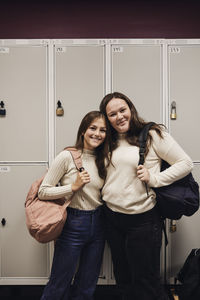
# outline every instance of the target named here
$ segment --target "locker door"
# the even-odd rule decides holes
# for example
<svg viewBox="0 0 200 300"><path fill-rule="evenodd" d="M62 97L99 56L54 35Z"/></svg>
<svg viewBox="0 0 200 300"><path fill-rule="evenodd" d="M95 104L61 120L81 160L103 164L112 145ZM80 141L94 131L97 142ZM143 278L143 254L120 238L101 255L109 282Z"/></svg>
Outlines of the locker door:
<svg viewBox="0 0 200 300"><path fill-rule="evenodd" d="M0 101L3 101L7 112L6 116L0 116L1 138L0 157L0 161L47 161L47 155L47 92L46 94L47 84L46 80L47 74L47 46L11 46L9 47L0 48L0 56Z"/></svg>
<svg viewBox="0 0 200 300"><path fill-rule="evenodd" d="M198 137L199 120L200 102L200 91L199 87L200 73L200 45L194 46L173 46L169 47L170 75L170 90L169 97L170 105L174 100L176 103L177 120L171 120L170 124L171 132L173 135L191 157L195 161L200 161L200 143Z"/></svg>
<svg viewBox="0 0 200 300"><path fill-rule="evenodd" d="M200 78L200 45L187 45L177 46L169 46L168 50L169 54L169 99L170 105L174 100L176 103L177 120L170 120L170 130L172 135L189 155L195 163L193 174L197 181L200 183L200 144L198 136L199 136L199 118L200 104L199 100L200 96L199 84ZM181 268L187 256L192 248L200 248L200 235L199 228L200 212L197 212L193 217L183 217L181 220L177 221L177 231L171 234L171 244L170 248L171 252L171 262L170 277L173 278Z"/></svg>
<svg viewBox="0 0 200 300"><path fill-rule="evenodd" d="M160 46L130 45L118 45L120 46L112 45L112 72L113 76L112 81L112 90L121 92L128 96L133 102L140 116L148 121L162 122L162 89L161 66L161 50Z"/></svg>
<svg viewBox="0 0 200 300"><path fill-rule="evenodd" d="M55 46L56 76L56 104L59 99L64 109L64 116L56 118L56 151L57 153L68 145L74 145L78 128L81 120L86 113L92 110L99 110L99 104L104 95L104 46L85 46L69 46L63 47L59 46Z"/></svg>
<svg viewBox="0 0 200 300"><path fill-rule="evenodd" d="M133 102L140 116L147 121L154 121L160 123L162 122L162 73L161 46L153 45L112 45L112 91L116 91L121 92L128 96ZM111 265L111 283L114 283L113 267Z"/></svg>
<svg viewBox="0 0 200 300"><path fill-rule="evenodd" d="M81 120L87 112L94 110L99 110L99 105L104 95L104 46L93 46L89 45L73 46L62 46L60 45L55 47L56 91L56 104L59 99L64 110L64 116L56 116L56 153L60 152L64 147L75 144L77 132ZM106 275L106 271L107 267L105 263L107 257L106 253L108 250L106 246L98 283L103 284L107 280Z"/></svg>
<svg viewBox="0 0 200 300"><path fill-rule="evenodd" d="M1 221L0 226L0 273L2 278L48 277L48 248L47 244L40 244L31 237L26 227L25 220L25 213L24 204L28 190L32 182L43 175L45 173L46 167L41 165L23 166L10 165L10 166L0 165L0 189L1 193L0 204L0 220L5 219L5 223L4 227Z"/></svg>

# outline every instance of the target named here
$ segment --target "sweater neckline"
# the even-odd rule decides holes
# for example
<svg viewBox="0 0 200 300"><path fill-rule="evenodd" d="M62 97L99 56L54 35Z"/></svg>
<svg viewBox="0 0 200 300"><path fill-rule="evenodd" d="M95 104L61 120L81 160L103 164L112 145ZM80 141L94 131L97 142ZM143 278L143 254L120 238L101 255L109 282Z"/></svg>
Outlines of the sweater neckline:
<svg viewBox="0 0 200 300"><path fill-rule="evenodd" d="M127 135L127 133L118 133L118 139L121 140L125 140Z"/></svg>
<svg viewBox="0 0 200 300"><path fill-rule="evenodd" d="M94 155L95 151L96 150L92 150L86 149L84 148L82 151L83 154Z"/></svg>

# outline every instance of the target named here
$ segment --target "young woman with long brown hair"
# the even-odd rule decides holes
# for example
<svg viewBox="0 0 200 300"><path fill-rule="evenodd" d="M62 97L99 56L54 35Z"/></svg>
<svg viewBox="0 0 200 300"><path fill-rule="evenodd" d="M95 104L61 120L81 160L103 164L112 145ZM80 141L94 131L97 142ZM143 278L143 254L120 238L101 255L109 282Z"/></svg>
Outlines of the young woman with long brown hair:
<svg viewBox="0 0 200 300"><path fill-rule="evenodd" d="M39 190L39 199L49 200L63 197L67 200L71 198L71 202L67 210L67 219L60 237L56 241L53 261L51 273L49 281L45 288L41 300L59 300L63 299L78 300L92 300L98 277L100 270L105 241L104 232L104 222L102 218L102 203L100 195L100 190L102 189L106 175L106 170L105 161L108 155L106 124L104 115L98 111L91 111L83 119L80 125L75 146L81 153L81 158L84 169L81 173L77 171L71 155L69 151L65 150L58 154L48 171ZM72 289L69 288L74 277ZM59 186L56 185L60 182ZM78 268L76 273L77 264Z"/></svg>

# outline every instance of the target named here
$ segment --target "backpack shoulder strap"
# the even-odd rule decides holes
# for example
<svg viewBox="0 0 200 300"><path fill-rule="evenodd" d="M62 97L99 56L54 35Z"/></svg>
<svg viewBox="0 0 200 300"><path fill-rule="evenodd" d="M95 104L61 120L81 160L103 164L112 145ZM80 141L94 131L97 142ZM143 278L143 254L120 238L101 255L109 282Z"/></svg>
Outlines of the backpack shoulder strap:
<svg viewBox="0 0 200 300"><path fill-rule="evenodd" d="M63 150L68 150L71 154L76 167L79 172L83 171L84 169L82 165L81 154L76 148L72 147L67 147Z"/></svg>
<svg viewBox="0 0 200 300"><path fill-rule="evenodd" d="M139 140L139 161L138 165L143 165L144 163L144 157L146 149L146 143L148 135L148 133L150 129L155 123L154 122L150 122L144 126L139 135L138 142Z"/></svg>

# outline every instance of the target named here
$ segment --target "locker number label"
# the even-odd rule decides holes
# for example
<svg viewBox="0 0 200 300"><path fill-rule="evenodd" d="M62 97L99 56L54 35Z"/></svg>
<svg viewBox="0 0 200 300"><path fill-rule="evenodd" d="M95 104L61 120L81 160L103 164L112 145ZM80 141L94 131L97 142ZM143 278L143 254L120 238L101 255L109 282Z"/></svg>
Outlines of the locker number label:
<svg viewBox="0 0 200 300"><path fill-rule="evenodd" d="M0 47L0 54L8 54L9 52L9 48L7 47Z"/></svg>
<svg viewBox="0 0 200 300"><path fill-rule="evenodd" d="M66 51L66 47L57 47L56 49L56 53L65 53Z"/></svg>
<svg viewBox="0 0 200 300"><path fill-rule="evenodd" d="M10 172L10 166L0 166L0 173L5 173Z"/></svg>
<svg viewBox="0 0 200 300"><path fill-rule="evenodd" d="M172 54L179 54L180 52L180 47L169 47L169 52Z"/></svg>
<svg viewBox="0 0 200 300"><path fill-rule="evenodd" d="M122 53L123 51L123 47L121 46L114 46L112 49L113 53Z"/></svg>

